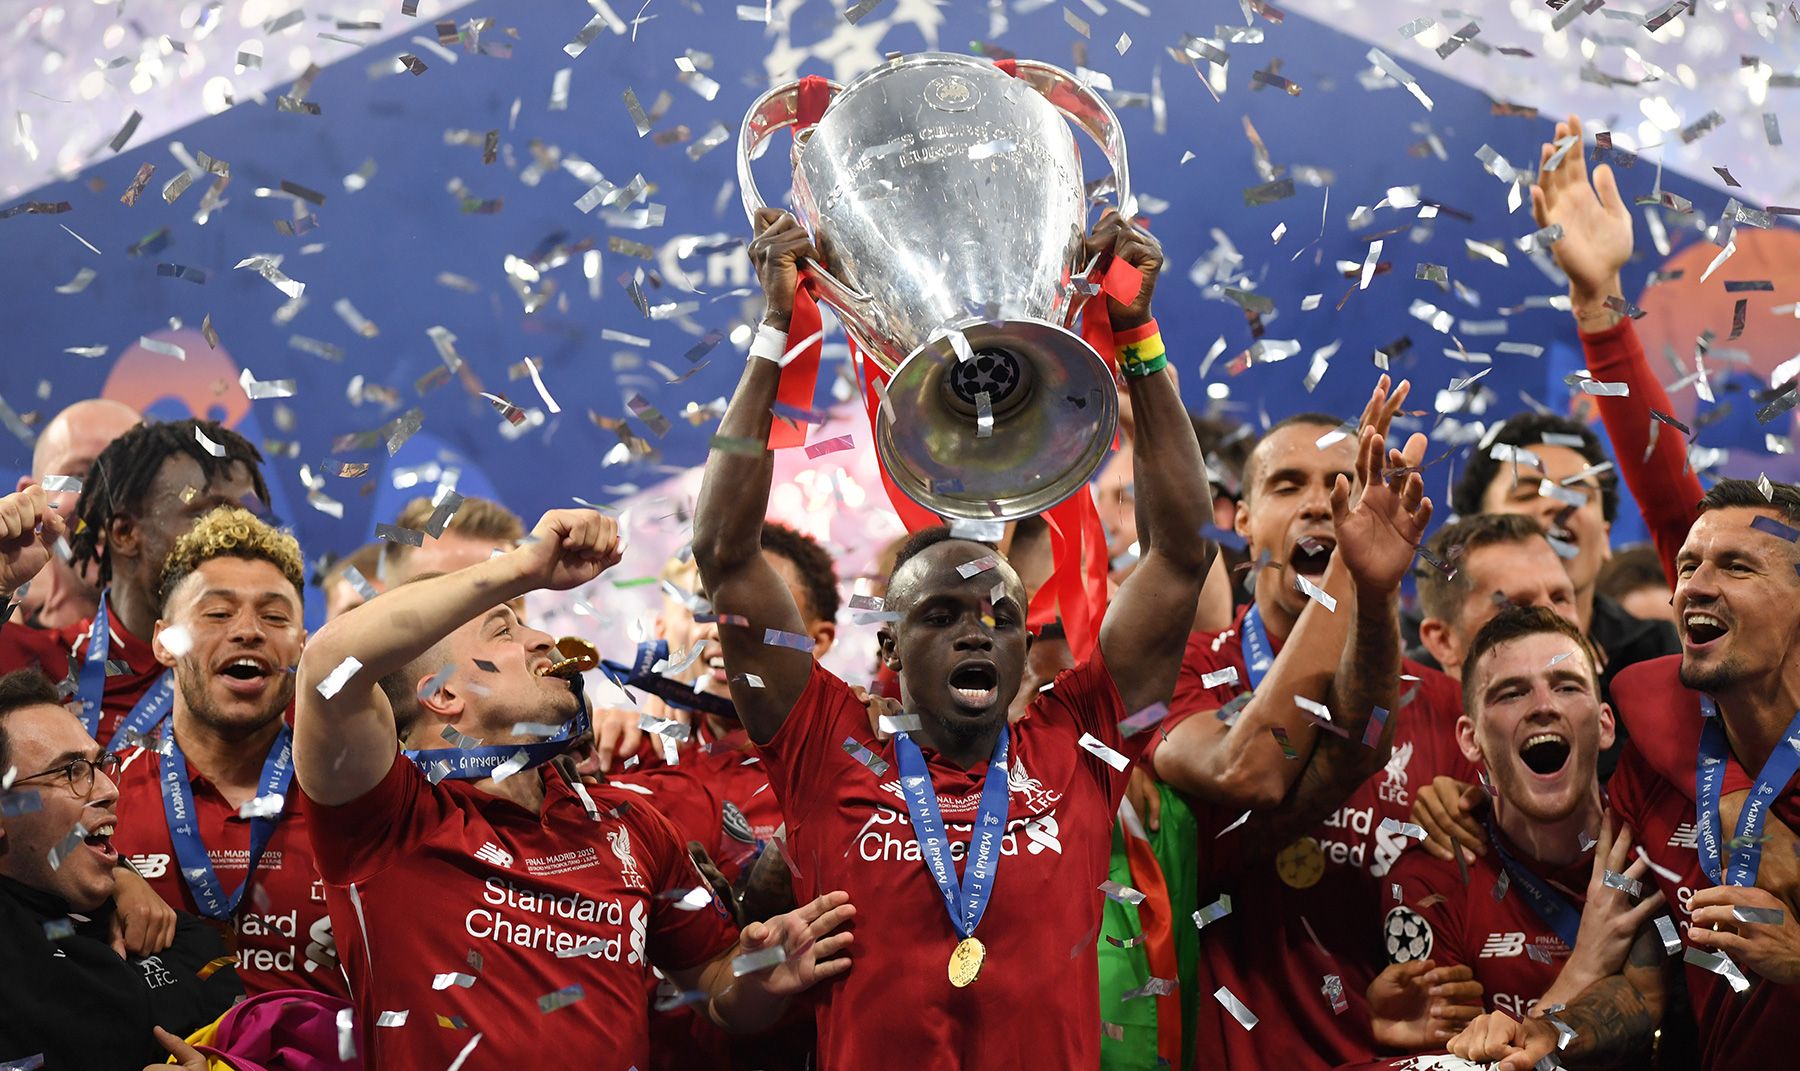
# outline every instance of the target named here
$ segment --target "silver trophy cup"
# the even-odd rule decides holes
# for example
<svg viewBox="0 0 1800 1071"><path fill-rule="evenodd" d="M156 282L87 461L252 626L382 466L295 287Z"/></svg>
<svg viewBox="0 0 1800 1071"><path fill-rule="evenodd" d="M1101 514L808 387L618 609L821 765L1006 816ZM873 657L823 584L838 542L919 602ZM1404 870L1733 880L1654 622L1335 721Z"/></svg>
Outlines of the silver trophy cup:
<svg viewBox="0 0 1800 1071"><path fill-rule="evenodd" d="M826 262L807 266L864 356L891 377L875 436L879 459L896 484L917 503L946 517L1011 520L1039 513L1082 489L1111 447L1117 422L1116 386L1103 359L1069 325L1093 288L1083 277L1083 238L1088 211L1081 159L1065 116L1097 140L1112 165L1121 210L1133 209L1122 130L1105 100L1064 70L1020 60L1016 79L983 60L943 52L903 56L838 87L818 124L796 136L793 152L793 203ZM765 205L750 168L774 131L795 124L798 82L769 90L749 109L740 134L738 173L747 216Z"/></svg>

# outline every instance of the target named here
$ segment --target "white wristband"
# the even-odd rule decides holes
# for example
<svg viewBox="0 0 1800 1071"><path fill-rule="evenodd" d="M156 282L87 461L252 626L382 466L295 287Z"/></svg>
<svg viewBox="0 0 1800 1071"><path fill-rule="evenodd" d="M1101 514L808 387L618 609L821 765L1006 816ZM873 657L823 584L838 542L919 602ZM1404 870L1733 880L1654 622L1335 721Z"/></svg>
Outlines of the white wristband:
<svg viewBox="0 0 1800 1071"><path fill-rule="evenodd" d="M749 358L759 358L779 364L785 352L787 343L787 332L767 323L760 325L749 349Z"/></svg>

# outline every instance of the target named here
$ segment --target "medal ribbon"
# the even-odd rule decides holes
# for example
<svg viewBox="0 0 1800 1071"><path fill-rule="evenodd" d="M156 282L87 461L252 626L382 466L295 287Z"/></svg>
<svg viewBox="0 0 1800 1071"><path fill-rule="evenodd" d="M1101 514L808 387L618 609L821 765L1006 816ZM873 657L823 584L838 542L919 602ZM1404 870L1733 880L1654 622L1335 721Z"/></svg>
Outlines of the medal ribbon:
<svg viewBox="0 0 1800 1071"><path fill-rule="evenodd" d="M239 905L281 815L254 817L244 881L228 896L224 892L199 833L187 761L172 733L172 719L163 723L160 739L167 756L162 768L161 785L166 820L176 860L200 915L220 921L230 918ZM293 777L290 730L284 725L270 746L261 777L258 798L288 793Z"/></svg>
<svg viewBox="0 0 1800 1071"><path fill-rule="evenodd" d="M1723 772L1730 748L1711 697L1701 697L1703 721L1695 783L1696 823L1700 862L1709 879L1718 885L1754 886L1760 866L1762 831L1777 792L1784 788L1800 767L1800 712L1789 722L1783 738L1760 770L1740 814L1727 865L1722 866L1720 844L1722 832L1719 814Z"/></svg>
<svg viewBox="0 0 1800 1071"><path fill-rule="evenodd" d="M1512 886L1522 891L1527 903L1544 923L1552 929L1568 949L1574 950L1580 921L1580 913L1567 899L1508 853L1491 819L1487 824L1489 838L1511 880Z"/></svg>
<svg viewBox="0 0 1800 1071"><path fill-rule="evenodd" d="M1240 643L1250 687L1252 691L1259 687L1271 666L1274 656L1259 609L1253 603L1243 617L1240 633Z"/></svg>
<svg viewBox="0 0 1800 1071"><path fill-rule="evenodd" d="M77 693L81 702L80 716L89 735L97 738L103 715L103 700L111 638L107 591L102 589L98 609L88 631L85 657L79 671ZM166 671L138 701L116 729L107 746L107 751L118 751L127 746L132 736L146 734L164 720L172 706L174 691L173 670Z"/></svg>
<svg viewBox="0 0 1800 1071"><path fill-rule="evenodd" d="M659 639L638 643L634 661L630 666L603 660L598 668L622 688L636 688L655 696L676 707L738 720L738 715L730 698L697 691L689 685L655 672L652 667L659 661L668 658L668 641Z"/></svg>
<svg viewBox="0 0 1800 1071"><path fill-rule="evenodd" d="M1008 766L1009 730L1003 725L987 770L976 819L968 843L965 868L960 887L945 827L925 757L907 732L893 737L902 790L921 855L943 897L954 928L962 938L972 937L986 909L1001 854L1001 841L1006 829L1009 804Z"/></svg>
<svg viewBox="0 0 1800 1071"><path fill-rule="evenodd" d="M566 751L573 742L588 734L592 723L584 691L578 678L569 684L578 701L578 712L558 733L544 740L518 744L487 745L465 748L402 749L402 754L430 777L434 765L442 763L450 768L443 780L481 780L492 775L493 770L523 751L526 757L521 771L538 767Z"/></svg>

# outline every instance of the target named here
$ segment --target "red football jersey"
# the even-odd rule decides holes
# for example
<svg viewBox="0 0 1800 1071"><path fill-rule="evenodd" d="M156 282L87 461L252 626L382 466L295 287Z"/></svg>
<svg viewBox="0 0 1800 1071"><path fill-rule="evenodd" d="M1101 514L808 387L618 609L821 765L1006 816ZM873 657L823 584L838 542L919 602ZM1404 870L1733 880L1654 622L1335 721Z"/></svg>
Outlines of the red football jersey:
<svg viewBox="0 0 1800 1071"><path fill-rule="evenodd" d="M1008 820L989 904L975 934L989 950L978 980L964 989L951 986L946 971L958 938L942 895L921 857L901 789L893 743L875 743L865 708L842 681L816 664L807 688L764 753L768 774L788 818L788 841L801 901L834 889L847 890L858 908L857 939L849 953L855 967L819 992L819 1068L831 1071L884 1067L929 1071L970 1068L1097 1067L1101 1028L1095 951L1115 813L1129 776L1079 746L1085 733L1129 755L1116 724L1129 715L1098 654L1091 662L1060 675L1011 729ZM923 747L954 857L961 864L986 778L987 762L966 771Z"/></svg>
<svg viewBox="0 0 1800 1071"><path fill-rule="evenodd" d="M1482 986L1485 1011L1503 1011L1517 1019L1524 1018L1557 977L1572 949L1543 921L1509 876L1502 886L1503 864L1490 842L1490 850L1467 867L1467 881L1456 863L1439 859L1417 847L1403 853L1388 875L1380 924L1389 963L1431 959L1441 966L1468 966ZM1592 865L1590 854L1565 867L1545 866L1527 858L1509 841L1504 846L1513 859L1570 904L1577 915L1582 908ZM1401 890L1396 904L1393 888Z"/></svg>
<svg viewBox="0 0 1800 1071"><path fill-rule="evenodd" d="M347 805L327 808L309 800L311 834L372 1067L447 1067L481 1034L463 1067L515 1070L550 1053L580 1053L589 1065L608 1071L646 1065L651 964L673 971L699 966L732 946L736 931L715 905L683 911L677 900L702 882L669 822L637 795L599 784L587 789L603 820L591 819L577 791L554 770L543 774L547 797L538 815L456 780L431 785L411 762L400 756L379 786Z"/></svg>
<svg viewBox="0 0 1800 1071"><path fill-rule="evenodd" d="M1712 885L1701 869L1697 845L1691 771L1685 785L1664 779L1646 762L1632 737L1608 786L1613 807L1634 831L1634 839L1657 866L1651 871L1672 908L1671 914L1685 936L1689 917L1689 901L1696 890ZM1753 986L1741 996L1734 993L1725 979L1700 967L1684 963L1684 973L1698 1028L1703 1068L1712 1071L1785 1066L1792 1057L1791 1041L1777 1025L1800 1015L1800 986L1778 985L1759 978L1740 964ZM1800 828L1800 792L1789 789L1776 804L1773 812L1792 828Z"/></svg>
<svg viewBox="0 0 1800 1071"><path fill-rule="evenodd" d="M348 988L339 961L323 885L314 866L306 814L292 791L230 923L215 923L237 956L237 969L249 996L271 989L313 989L348 998ZM127 752L119 780L118 822L112 843L169 905L198 915L196 903L174 854L160 786L163 757L153 750L134 748ZM189 768L196 822L219 883L228 893L244 884L253 822L240 816L207 778Z"/></svg>
<svg viewBox="0 0 1800 1071"><path fill-rule="evenodd" d="M1364 992L1385 959L1378 932L1367 921L1376 915L1389 870L1412 840L1381 828L1384 818L1409 823L1413 788L1441 775L1474 782L1476 772L1457 746L1454 726L1461 713L1460 686L1442 673L1405 660L1401 685L1392 755L1384 770L1367 781L1329 818L1271 860L1243 864L1234 826L1243 813L1193 801L1203 838L1200 850L1202 900L1209 902L1223 892L1232 896L1232 914L1202 931L1203 990L1209 995L1222 985L1262 1021L1248 1032L1211 996L1202 999L1197 1062L1201 1067L1301 1071L1328 1068L1374 1055ZM1193 716L1208 716L1250 685L1239 632L1246 607L1229 630L1191 635L1165 727ZM1229 666L1237 670L1237 681L1208 689L1200 678Z"/></svg>
<svg viewBox="0 0 1800 1071"><path fill-rule="evenodd" d="M741 728L719 739L682 745L675 765L658 764L607 776L610 782L642 794L671 821L684 841L699 841L728 880L735 884L753 859L758 843L769 841L785 821L760 757L748 744L747 735Z"/></svg>
<svg viewBox="0 0 1800 1071"><path fill-rule="evenodd" d="M95 738L103 747L110 741L119 724L163 674L165 668L157 662L151 644L129 633L109 609L110 630L108 663L118 663L104 680L101 719ZM73 675L78 679L85 660L90 620L55 630L41 630L11 622L0 629L0 673L35 665L56 682Z"/></svg>

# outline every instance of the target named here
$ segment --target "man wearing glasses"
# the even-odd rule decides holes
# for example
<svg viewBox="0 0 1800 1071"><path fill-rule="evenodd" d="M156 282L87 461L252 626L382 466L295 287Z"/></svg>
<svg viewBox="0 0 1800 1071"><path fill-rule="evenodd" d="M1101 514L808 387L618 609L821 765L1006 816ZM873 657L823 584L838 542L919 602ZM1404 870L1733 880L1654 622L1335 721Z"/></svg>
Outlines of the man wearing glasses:
<svg viewBox="0 0 1800 1071"><path fill-rule="evenodd" d="M0 675L0 786L0 880L0 1009L0 1065L41 1055L45 1066L67 1068L128 1068L161 1062L170 1052L184 1058L195 1054L179 1039L217 1017L243 993L219 936L189 916L179 916L174 943L158 955L126 958L109 936L118 857L109 840L116 823L118 757L106 753L62 704L55 685L34 669Z"/></svg>

